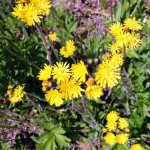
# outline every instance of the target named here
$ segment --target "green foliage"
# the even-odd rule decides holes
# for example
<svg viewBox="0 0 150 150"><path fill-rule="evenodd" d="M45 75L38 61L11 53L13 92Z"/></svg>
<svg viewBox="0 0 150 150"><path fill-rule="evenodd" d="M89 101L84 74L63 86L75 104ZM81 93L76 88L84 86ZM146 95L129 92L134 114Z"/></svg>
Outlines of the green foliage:
<svg viewBox="0 0 150 150"><path fill-rule="evenodd" d="M39 150L43 149L44 150L54 150L66 147L70 147L70 142L71 140L63 134L65 134L66 133L64 129L60 127L54 127L54 125L50 125L49 123L45 123L44 126L44 130L45 128L46 132L42 134L37 138L35 139L33 136L32 139L37 143L39 143L36 146L37 150L39 149Z"/></svg>
<svg viewBox="0 0 150 150"><path fill-rule="evenodd" d="M133 50L131 49L127 52L124 64L121 70L121 78L118 85L112 89L107 88L103 91L103 95L96 101L89 99L78 98L72 101L65 101L61 107L55 108L47 103L44 97L44 93L41 89L41 82L37 80L37 76L44 63L49 63L46 56L49 51L53 62L60 61L66 61L66 58L60 56L59 51L62 46L64 46L66 41L71 39L75 41L76 51L72 57L67 60L70 64L75 61L78 62L81 60L85 61L86 66L91 73L90 77L94 77L94 72L99 63L101 63L103 54L109 51L108 46L114 39L110 35L107 28L105 34L89 33L89 29L85 29L83 33L77 35L77 29L83 25L71 10L67 10L61 5L51 8L51 13L43 18L42 23L32 27L28 27L18 19L14 18L11 14L13 2L8 1L4 3L0 2L0 56L1 60L0 67L0 123L1 121L0 130L4 129L3 137L0 140L1 144L0 149L4 150L15 149L59 150L74 147L85 147L93 150L104 149L109 147L104 141L104 134L102 130L106 121L106 115L111 111L117 111L123 117L128 119L130 131L129 136L129 143L140 143L144 148L149 149L150 129L149 131L150 103L150 53L149 49L150 45L150 21L146 11L144 2L141 0L121 0L119 5L112 7L114 14L110 13L106 19L102 19L106 26L110 26L113 22L123 22L126 18L135 17L143 24L143 30L139 32L142 39L142 43L140 47ZM20 102L15 104L10 104L7 92L7 88L10 83L14 85L21 84L25 85L26 98ZM40 34L38 33L37 26L45 36L52 31L56 32L59 40L55 42L47 41L46 49ZM130 145L126 144L117 144L111 147L112 150L128 150ZM7 137L11 132L16 134L13 147L6 143ZM101 14L96 12L89 14L89 8L85 13L84 20L91 15L95 17ZM102 9L107 9L107 0L101 0ZM86 85L80 85L85 89ZM92 23L92 28L96 24ZM22 142L27 140L27 143ZM48 87L49 89L54 87Z"/></svg>

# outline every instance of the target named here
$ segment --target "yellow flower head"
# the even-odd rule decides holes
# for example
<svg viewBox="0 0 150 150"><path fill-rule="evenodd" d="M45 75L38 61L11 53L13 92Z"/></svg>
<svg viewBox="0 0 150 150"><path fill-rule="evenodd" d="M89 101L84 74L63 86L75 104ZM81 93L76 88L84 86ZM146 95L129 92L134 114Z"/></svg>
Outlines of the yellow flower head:
<svg viewBox="0 0 150 150"><path fill-rule="evenodd" d="M13 8L13 12L11 12L13 16L18 18L22 20L23 20L25 11L24 9L24 5L22 4L17 4L19 5L15 5L17 6Z"/></svg>
<svg viewBox="0 0 150 150"><path fill-rule="evenodd" d="M29 3L32 3L38 11L39 14L44 15L48 15L50 11L51 5L51 1L49 0L30 0L31 2Z"/></svg>
<svg viewBox="0 0 150 150"><path fill-rule="evenodd" d="M130 129L129 128L125 128L125 132L128 132L126 133L130 132Z"/></svg>
<svg viewBox="0 0 150 150"><path fill-rule="evenodd" d="M109 87L111 88L117 85L118 83L118 79L120 79L121 78L120 73L120 68L112 65L112 64L107 61L101 61L103 62L99 65L97 70L95 74L95 79L97 84L101 84L99 85L103 88Z"/></svg>
<svg viewBox="0 0 150 150"><path fill-rule="evenodd" d="M53 78L56 79L58 84L62 81L64 81L70 78L71 73L69 68L69 64L66 63L68 62L62 63L64 62L56 62L56 63L53 67L53 72L52 70Z"/></svg>
<svg viewBox="0 0 150 150"><path fill-rule="evenodd" d="M140 36L141 35L132 33L131 35L130 33L129 39L130 39L129 43L129 47L132 48L136 48L140 46L141 44Z"/></svg>
<svg viewBox="0 0 150 150"><path fill-rule="evenodd" d="M114 122L118 120L119 118L119 116L117 112L115 111L111 111L108 115L107 113L106 120L109 122Z"/></svg>
<svg viewBox="0 0 150 150"><path fill-rule="evenodd" d="M107 128L102 128L102 132L104 133L108 132Z"/></svg>
<svg viewBox="0 0 150 150"><path fill-rule="evenodd" d="M117 126L117 124L114 120L114 122L107 122L106 126L109 131L113 131L116 130Z"/></svg>
<svg viewBox="0 0 150 150"><path fill-rule="evenodd" d="M96 100L103 94L103 90L102 92L103 89L98 85L91 85L93 86L89 86L87 87L85 92L88 98Z"/></svg>
<svg viewBox="0 0 150 150"><path fill-rule="evenodd" d="M10 85L8 87L7 93L9 96L10 97L12 95L13 91L13 89L12 91L13 87L14 86Z"/></svg>
<svg viewBox="0 0 150 150"><path fill-rule="evenodd" d="M81 82L85 82L86 78L86 75L88 75L88 72L86 66L85 66L83 61L80 61L80 62L76 64L72 64L71 70L72 74L72 77L77 81Z"/></svg>
<svg viewBox="0 0 150 150"><path fill-rule="evenodd" d="M84 83L88 86L90 86L94 85L95 81L94 78L90 78Z"/></svg>
<svg viewBox="0 0 150 150"><path fill-rule="evenodd" d="M39 80L49 80L47 79L51 78L52 68L50 65L44 64L44 69L41 69L38 76Z"/></svg>
<svg viewBox="0 0 150 150"><path fill-rule="evenodd" d="M126 133L123 133L116 135L116 143L123 144L125 144L128 140L128 134Z"/></svg>
<svg viewBox="0 0 150 150"><path fill-rule="evenodd" d="M72 52L76 51L75 50L74 41L72 40L70 40L66 42L66 50Z"/></svg>
<svg viewBox="0 0 150 150"><path fill-rule="evenodd" d="M73 54L71 51L71 53L68 51L67 51L65 46L63 46L62 48L61 46L60 53L60 54L64 56L66 58L67 58Z"/></svg>
<svg viewBox="0 0 150 150"><path fill-rule="evenodd" d="M115 36L119 34L123 31L123 27L122 24L118 23L114 23L109 29L109 33Z"/></svg>
<svg viewBox="0 0 150 150"><path fill-rule="evenodd" d="M120 130L121 129L128 128L129 125L127 119L123 118L119 118L119 122L118 122Z"/></svg>
<svg viewBox="0 0 150 150"><path fill-rule="evenodd" d="M121 53L113 53L111 58L110 61L110 62L113 66L120 67L122 66L124 61L123 56L123 54Z"/></svg>
<svg viewBox="0 0 150 150"><path fill-rule="evenodd" d="M71 100L73 98L79 98L77 97L82 96L81 92L85 91L79 86L81 85L74 80L72 79L68 80L70 79L63 81L62 81L58 87L60 92L61 92L62 96L65 100L69 100L67 99Z"/></svg>
<svg viewBox="0 0 150 150"><path fill-rule="evenodd" d="M106 143L110 145L112 145L116 144L116 138L114 134L109 132L109 134L108 132L104 138Z"/></svg>
<svg viewBox="0 0 150 150"><path fill-rule="evenodd" d="M10 92L7 92L9 96L9 99L11 103L15 103L21 101L24 96L24 95L27 93L23 91L24 87L25 86L21 86L19 84L14 90L9 88L11 87L9 85L8 87L8 91Z"/></svg>
<svg viewBox="0 0 150 150"><path fill-rule="evenodd" d="M56 41L57 40L57 36L55 32L53 34L51 31L47 37L48 38L52 41Z"/></svg>
<svg viewBox="0 0 150 150"><path fill-rule="evenodd" d="M142 148L140 144L133 144L130 148L130 150L142 150Z"/></svg>
<svg viewBox="0 0 150 150"><path fill-rule="evenodd" d="M131 29L129 30L137 31L142 29L142 27L135 18L129 18L124 21L124 25L125 27Z"/></svg>
<svg viewBox="0 0 150 150"><path fill-rule="evenodd" d="M51 104L49 105L53 105L54 104L57 108L57 106L61 106L63 103L62 97L61 93L57 92L59 91L55 89L53 90L47 91L45 95L45 99Z"/></svg>
<svg viewBox="0 0 150 150"><path fill-rule="evenodd" d="M105 61L109 61L112 56L108 51L107 53L105 53L102 57L103 60Z"/></svg>
<svg viewBox="0 0 150 150"><path fill-rule="evenodd" d="M122 48L123 48L125 44L126 48L129 44L130 40L130 33L128 32L122 32L122 33L116 36L116 43L117 47Z"/></svg>
<svg viewBox="0 0 150 150"><path fill-rule="evenodd" d="M75 50L75 48L74 41L70 40L66 42L66 46L65 47L63 46L60 50L60 54L64 56L66 58L72 55L73 55L73 54Z"/></svg>

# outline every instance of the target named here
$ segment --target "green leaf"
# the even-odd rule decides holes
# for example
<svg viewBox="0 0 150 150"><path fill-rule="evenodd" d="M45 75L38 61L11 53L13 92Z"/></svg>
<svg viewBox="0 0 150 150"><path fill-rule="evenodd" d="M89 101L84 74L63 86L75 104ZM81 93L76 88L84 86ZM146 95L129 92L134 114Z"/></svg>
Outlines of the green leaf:
<svg viewBox="0 0 150 150"><path fill-rule="evenodd" d="M127 53L127 57L132 58L138 58L139 60L139 57L137 53L136 54L135 50L132 50Z"/></svg>
<svg viewBox="0 0 150 150"><path fill-rule="evenodd" d="M49 131L53 129L54 127L54 125L49 123L50 122L45 122L44 125L44 129L45 129Z"/></svg>
<svg viewBox="0 0 150 150"><path fill-rule="evenodd" d="M131 116L128 121L129 121L129 123L133 128L137 128L141 129L142 125L143 125L143 121L145 121L135 112L133 112ZM140 120L140 121L139 122L139 120Z"/></svg>
<svg viewBox="0 0 150 150"><path fill-rule="evenodd" d="M47 129L50 130L48 133L43 134L38 138L35 140L35 139L33 140L37 143L40 143L42 146L43 144L44 150L55 150L56 148L56 144L61 148L65 147L69 147L70 145L70 141L72 141L63 134L65 134L65 130L59 127L52 128L54 127L50 125L51 124L45 123L44 125L44 129L45 127L47 131Z"/></svg>
<svg viewBox="0 0 150 150"><path fill-rule="evenodd" d="M56 150L55 136L54 135L50 137L47 141L44 146L44 150Z"/></svg>
<svg viewBox="0 0 150 150"><path fill-rule="evenodd" d="M119 144L115 145L110 149L113 150L128 150L128 146L126 142L125 144Z"/></svg>
<svg viewBox="0 0 150 150"><path fill-rule="evenodd" d="M48 132L50 133L42 134L38 139L39 142L44 144L53 134L54 133Z"/></svg>
<svg viewBox="0 0 150 150"><path fill-rule="evenodd" d="M148 109L147 105L143 104L141 107L141 114L143 121L145 118L148 114Z"/></svg>
<svg viewBox="0 0 150 150"><path fill-rule="evenodd" d="M123 144L118 144L118 145L116 149L117 150L128 150L128 148L127 143Z"/></svg>
<svg viewBox="0 0 150 150"><path fill-rule="evenodd" d="M77 26L77 22L75 22L71 23L68 27L68 31L71 32L75 31L75 30Z"/></svg>

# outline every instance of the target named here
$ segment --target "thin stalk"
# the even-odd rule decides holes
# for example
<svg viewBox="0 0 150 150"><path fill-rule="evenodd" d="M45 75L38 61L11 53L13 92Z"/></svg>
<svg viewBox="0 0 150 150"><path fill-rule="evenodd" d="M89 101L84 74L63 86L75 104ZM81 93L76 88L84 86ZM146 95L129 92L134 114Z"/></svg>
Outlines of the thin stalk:
<svg viewBox="0 0 150 150"><path fill-rule="evenodd" d="M57 61L59 61L58 55L56 49L55 50L54 46L52 42L51 47L56 57Z"/></svg>
<svg viewBox="0 0 150 150"><path fill-rule="evenodd" d="M85 95L82 95L82 105L87 112L91 118L93 122L97 127L98 125L98 123L97 123L89 109L86 107L85 100Z"/></svg>
<svg viewBox="0 0 150 150"><path fill-rule="evenodd" d="M40 28L36 25L36 28L39 34L45 48L47 56L47 60L48 60L50 65L52 66L53 65L51 56L51 52L49 50L45 37L43 33Z"/></svg>

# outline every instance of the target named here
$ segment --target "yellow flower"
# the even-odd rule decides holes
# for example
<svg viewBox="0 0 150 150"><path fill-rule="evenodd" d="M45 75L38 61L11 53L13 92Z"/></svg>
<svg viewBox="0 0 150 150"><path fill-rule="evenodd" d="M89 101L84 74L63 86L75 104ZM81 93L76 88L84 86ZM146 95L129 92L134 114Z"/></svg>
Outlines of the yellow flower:
<svg viewBox="0 0 150 150"><path fill-rule="evenodd" d="M121 53L113 53L111 59L110 60L110 64L111 64L116 67L121 67L122 66L124 61L123 56L123 54Z"/></svg>
<svg viewBox="0 0 150 150"><path fill-rule="evenodd" d="M66 50L72 52L76 51L75 50L74 41L72 40L70 40L66 42Z"/></svg>
<svg viewBox="0 0 150 150"><path fill-rule="evenodd" d="M27 24L28 26L32 26L39 22L40 22L40 20L43 16L41 15L47 15L49 13L51 6L51 2L48 0L25 0L27 1L23 0L19 0L18 2L17 0L17 4L13 10L12 14L15 18L16 17Z"/></svg>
<svg viewBox="0 0 150 150"><path fill-rule="evenodd" d="M51 1L49 0L30 0L31 2L30 3L34 4L35 8L37 9L39 14L46 15L48 15L50 11L51 5Z"/></svg>
<svg viewBox="0 0 150 150"><path fill-rule="evenodd" d="M23 91L24 87L25 86L21 86L19 85L14 89L10 89L10 86L8 86L8 91L10 92L7 92L9 96L9 99L11 103L15 103L21 101L24 96L24 95L27 93Z"/></svg>
<svg viewBox="0 0 150 150"><path fill-rule="evenodd" d="M70 40L66 42L66 46L65 47L63 46L60 50L60 54L64 56L66 58L72 55L73 55L73 54L75 50L74 41Z"/></svg>
<svg viewBox="0 0 150 150"><path fill-rule="evenodd" d="M109 122L114 122L118 120L119 118L118 113L115 111L111 111L108 115L107 113L106 120Z"/></svg>
<svg viewBox="0 0 150 150"><path fill-rule="evenodd" d="M99 65L95 74L95 79L97 84L101 84L99 85L103 88L109 87L111 88L117 85L118 83L118 79L120 79L121 78L120 73L120 68L112 65L112 64L107 61L101 61L103 62Z"/></svg>
<svg viewBox="0 0 150 150"><path fill-rule="evenodd" d="M11 85L8 86L7 94L10 96L11 96L13 92L12 88L13 90L13 86Z"/></svg>
<svg viewBox="0 0 150 150"><path fill-rule="evenodd" d="M129 130L131 129L125 128L125 132L127 132L127 133L131 131Z"/></svg>
<svg viewBox="0 0 150 150"><path fill-rule="evenodd" d="M88 75L88 72L86 66L85 66L83 61L80 61L80 62L76 64L72 64L71 71L72 73L72 77L77 81L78 80L80 82L85 82L86 78L86 75Z"/></svg>
<svg viewBox="0 0 150 150"><path fill-rule="evenodd" d="M23 20L25 11L24 10L24 5L22 4L18 4L18 6L17 4L15 8L13 8L13 12L11 12L13 16L18 18L22 20Z"/></svg>
<svg viewBox="0 0 150 150"><path fill-rule="evenodd" d="M61 106L63 103L62 97L61 93L57 92L59 91L55 89L53 90L47 91L45 95L45 98L50 104L51 105L55 104L53 105L57 106Z"/></svg>
<svg viewBox="0 0 150 150"><path fill-rule="evenodd" d="M114 23L109 29L109 33L115 36L121 33L123 30L122 24L118 23Z"/></svg>
<svg viewBox="0 0 150 150"><path fill-rule="evenodd" d="M71 74L69 67L69 63L68 65L67 62L63 63L64 62L56 62L56 63L53 67L53 72L52 72L54 80L55 79L56 79L58 84L62 81L64 81L68 79L69 79L69 78Z"/></svg>
<svg viewBox="0 0 150 150"><path fill-rule="evenodd" d="M109 48L112 54L113 53L119 52L119 48L117 44L115 43L117 42L113 42L110 46L109 44Z"/></svg>
<svg viewBox="0 0 150 150"><path fill-rule="evenodd" d="M142 150L142 146L141 148L140 144L133 144L130 148L130 150Z"/></svg>
<svg viewBox="0 0 150 150"><path fill-rule="evenodd" d="M71 53L67 51L65 46L63 46L62 48L61 46L60 53L62 55L66 58L67 58L73 54L71 51Z"/></svg>
<svg viewBox="0 0 150 150"><path fill-rule="evenodd" d="M93 86L89 86L87 87L85 92L88 98L90 98L96 100L103 94L103 90L102 92L103 89L98 85L91 85Z"/></svg>
<svg viewBox="0 0 150 150"><path fill-rule="evenodd" d="M102 57L103 60L105 61L109 61L112 56L108 51L107 53L105 53Z"/></svg>
<svg viewBox="0 0 150 150"><path fill-rule="evenodd" d="M122 133L117 135L116 136L116 142L120 144L125 144L127 142L128 138L128 134L126 133Z"/></svg>
<svg viewBox="0 0 150 150"><path fill-rule="evenodd" d="M102 128L102 132L104 133L108 132L107 128Z"/></svg>
<svg viewBox="0 0 150 150"><path fill-rule="evenodd" d="M121 129L128 128L129 125L127 119L123 118L119 118L119 122L118 122L120 130Z"/></svg>
<svg viewBox="0 0 150 150"><path fill-rule="evenodd" d="M134 48L136 48L140 46L141 44L140 36L141 35L132 33L131 35L130 33L129 39L130 39L129 43L129 47Z"/></svg>
<svg viewBox="0 0 150 150"><path fill-rule="evenodd" d="M41 15L39 15L38 11L35 7L34 5L29 3L30 4L25 5L24 7L25 15L24 13L24 18L21 20L24 21L28 26L32 26L36 24L34 23L37 23L41 21L40 18L42 18Z"/></svg>
<svg viewBox="0 0 150 150"><path fill-rule="evenodd" d="M50 32L48 36L48 38L52 41L56 41L57 40L57 36L55 32L54 33Z"/></svg>
<svg viewBox="0 0 150 150"><path fill-rule="evenodd" d="M137 31L142 29L142 27L135 18L129 18L124 21L124 25L125 27L131 29L129 30Z"/></svg>
<svg viewBox="0 0 150 150"><path fill-rule="evenodd" d="M63 98L67 100L69 99L70 100L73 98L79 98L77 97L82 96L81 92L85 91L79 86L81 85L74 80L72 79L68 80L70 79L63 81L62 81L58 87L60 92L61 92Z"/></svg>
<svg viewBox="0 0 150 150"><path fill-rule="evenodd" d="M130 40L130 33L128 32L122 32L122 33L117 35L116 38L116 43L117 47L122 48L123 48L125 44L126 48L129 44Z"/></svg>
<svg viewBox="0 0 150 150"><path fill-rule="evenodd" d="M41 69L38 76L39 80L47 80L51 77L52 69L50 65L44 64L44 69Z"/></svg>
<svg viewBox="0 0 150 150"><path fill-rule="evenodd" d="M105 137L104 138L106 143L110 145L112 145L116 144L116 138L114 134L112 133L107 133Z"/></svg>
<svg viewBox="0 0 150 150"><path fill-rule="evenodd" d="M117 126L117 124L114 120L114 122L107 122L106 126L109 131L113 131L116 130Z"/></svg>

